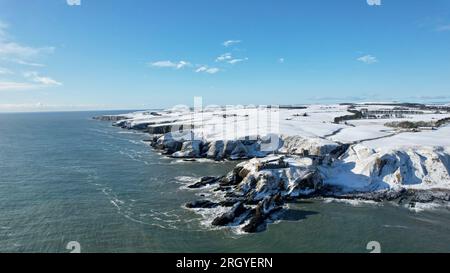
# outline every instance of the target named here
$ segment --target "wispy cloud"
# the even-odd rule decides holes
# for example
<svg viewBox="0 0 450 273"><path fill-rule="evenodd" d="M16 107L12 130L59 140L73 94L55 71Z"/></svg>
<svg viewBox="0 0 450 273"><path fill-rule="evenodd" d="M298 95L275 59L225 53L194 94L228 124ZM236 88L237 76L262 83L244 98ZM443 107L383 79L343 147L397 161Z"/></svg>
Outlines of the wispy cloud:
<svg viewBox="0 0 450 273"><path fill-rule="evenodd" d="M371 55L364 55L366 56L362 56L358 58L357 57L357 61L358 61L368 64L373 64L378 62L377 58Z"/></svg>
<svg viewBox="0 0 450 273"><path fill-rule="evenodd" d="M167 60L165 61L159 61L148 64L153 67L162 68L167 68L182 69L182 68L191 66L192 65L188 62L184 61L174 62Z"/></svg>
<svg viewBox="0 0 450 273"><path fill-rule="evenodd" d="M54 52L55 48L50 46L40 47L33 47L21 44L15 41L13 41L8 33L9 25L1 21L0 22L0 57L17 57L23 59L28 59L33 57L37 57L43 54L49 54Z"/></svg>
<svg viewBox="0 0 450 273"><path fill-rule="evenodd" d="M307 98L312 101L319 102L323 101L330 102L348 102L363 101L368 99L372 97L370 96L325 96L315 96L313 97Z"/></svg>
<svg viewBox="0 0 450 273"><path fill-rule="evenodd" d="M200 67L194 71L198 73L202 72L210 74L215 74L219 72L221 70L218 68L214 67L210 68L207 66L202 66Z"/></svg>
<svg viewBox="0 0 450 273"><path fill-rule="evenodd" d="M123 106L110 105L102 104L49 104L41 102L30 102L26 103L0 103L0 112L10 112L33 111L58 111L71 109L78 110L82 110L105 109L116 109ZM136 110L136 105L132 108Z"/></svg>
<svg viewBox="0 0 450 273"><path fill-rule="evenodd" d="M22 45L15 42L4 41L0 41L0 56L3 57L18 57L24 59L28 59L36 57L43 54L49 54L54 52L55 48L53 47L44 47L36 48Z"/></svg>
<svg viewBox="0 0 450 273"><path fill-rule="evenodd" d="M60 86L63 84L49 77L39 75L38 72L33 71L31 72L26 72L24 73L24 77L25 77L36 83L46 86Z"/></svg>
<svg viewBox="0 0 450 273"><path fill-rule="evenodd" d="M0 91L17 91L30 90L34 89L39 88L39 86L35 84L23 82L10 82L6 81L8 82L0 82Z"/></svg>
<svg viewBox="0 0 450 273"><path fill-rule="evenodd" d="M230 60L233 58L231 53L225 53L221 55L216 58L216 62L220 62Z"/></svg>
<svg viewBox="0 0 450 273"><path fill-rule="evenodd" d="M229 52L222 54L215 59L215 63L222 63L215 65L219 67L211 67L205 64L193 64L189 62L185 61L179 61L175 62L170 60L164 60L153 62L146 64L151 67L160 68L171 68L176 70L184 68L191 68L193 72L200 73L215 74L219 72L223 71L223 64L230 64L232 65L249 60L246 56L245 58L239 57L237 58L233 56L233 54ZM239 40L229 40L223 43L224 47L229 47L242 42ZM209 63L208 61L204 63Z"/></svg>
<svg viewBox="0 0 450 273"><path fill-rule="evenodd" d="M14 59L16 60L11 60L18 64L29 66L36 67L45 67L45 65L40 63L30 62L24 60L18 59Z"/></svg>
<svg viewBox="0 0 450 273"><path fill-rule="evenodd" d="M246 61L249 59L247 58L244 58L240 59L232 59L228 61L227 62L227 63L232 64L234 64Z"/></svg>
<svg viewBox="0 0 450 273"><path fill-rule="evenodd" d="M223 41L223 46L228 47L241 43L241 40L228 40L224 42Z"/></svg>
<svg viewBox="0 0 450 273"><path fill-rule="evenodd" d="M8 24L4 23L6 22L0 21L0 40L2 40L6 35L6 29L8 28Z"/></svg>
<svg viewBox="0 0 450 273"><path fill-rule="evenodd" d="M278 63L284 63L285 61L285 59L283 58L279 58L278 61Z"/></svg>
<svg viewBox="0 0 450 273"><path fill-rule="evenodd" d="M8 32L10 26L0 20L0 61L35 67L41 67L45 65L35 62L34 60L46 55L54 52L55 48L50 46L36 47L24 45L12 39ZM23 73L23 80L2 80L0 83L0 91L12 91L29 90L53 86L60 86L63 84L47 76L42 76L36 71ZM5 75L10 75L14 74L12 70L6 67L0 67L0 74Z"/></svg>
<svg viewBox="0 0 450 273"><path fill-rule="evenodd" d="M0 67L0 75L12 74L14 73L10 70L6 68L2 67Z"/></svg>
<svg viewBox="0 0 450 273"><path fill-rule="evenodd" d="M446 24L448 25L441 25L437 27L436 26L436 31L440 32L449 31L450 31L450 24Z"/></svg>
<svg viewBox="0 0 450 273"><path fill-rule="evenodd" d="M26 72L23 76L31 82L4 81L0 81L0 91L25 91L37 89L47 87L57 86L61 86L63 84L49 77L44 76L40 76L37 72Z"/></svg>
<svg viewBox="0 0 450 273"><path fill-rule="evenodd" d="M373 6L381 6L381 0L366 0L368 5Z"/></svg>
<svg viewBox="0 0 450 273"><path fill-rule="evenodd" d="M234 64L248 60L248 58L234 58L231 53L225 53L217 57L215 61L218 62L225 62L230 64Z"/></svg>
<svg viewBox="0 0 450 273"><path fill-rule="evenodd" d="M67 4L71 6L80 6L81 4L81 0L66 0Z"/></svg>

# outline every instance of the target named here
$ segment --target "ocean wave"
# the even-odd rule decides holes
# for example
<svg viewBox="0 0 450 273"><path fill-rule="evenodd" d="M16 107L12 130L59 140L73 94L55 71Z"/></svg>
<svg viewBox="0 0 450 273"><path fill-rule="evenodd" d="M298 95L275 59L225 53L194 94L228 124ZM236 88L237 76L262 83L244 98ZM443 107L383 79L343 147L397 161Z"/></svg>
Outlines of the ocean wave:
<svg viewBox="0 0 450 273"><path fill-rule="evenodd" d="M178 176L174 178L177 182L180 182L185 184L186 183L192 183L196 182L201 178L189 176Z"/></svg>
<svg viewBox="0 0 450 273"><path fill-rule="evenodd" d="M379 206L382 205L381 203L369 200L350 199L346 199L330 198L324 198L323 201L325 203L331 203L335 202L336 203L344 203L356 207L366 205L375 205Z"/></svg>
<svg viewBox="0 0 450 273"><path fill-rule="evenodd" d="M397 225L389 225L385 224L387 225L383 225L383 227L388 228L403 229L408 229L408 228L407 226Z"/></svg>
<svg viewBox="0 0 450 273"><path fill-rule="evenodd" d="M406 204L405 207L410 210L417 213L425 211L431 211L441 209L450 209L450 205L449 203L445 204L435 203L415 203L414 206L409 205L411 204Z"/></svg>

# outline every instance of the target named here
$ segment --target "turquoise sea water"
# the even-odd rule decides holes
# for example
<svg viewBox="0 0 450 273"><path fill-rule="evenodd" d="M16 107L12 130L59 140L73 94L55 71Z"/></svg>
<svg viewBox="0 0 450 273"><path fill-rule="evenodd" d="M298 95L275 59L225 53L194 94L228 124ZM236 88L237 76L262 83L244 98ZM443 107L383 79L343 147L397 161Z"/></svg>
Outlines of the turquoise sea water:
<svg viewBox="0 0 450 273"><path fill-rule="evenodd" d="M80 243L82 252L368 252L365 245L370 241L379 241L383 252L450 252L450 212L446 208L417 212L389 204L376 205L370 204L355 205L317 200L293 204L280 223L271 224L266 232L248 235L240 235L226 229L212 230L202 225L202 216L181 207L184 203L200 198L197 192L184 189L183 185L196 178L207 175L221 175L232 169L235 163L184 162L162 157L142 142L148 136L112 127L109 122L93 121L91 117L103 113L95 112L74 112L70 113L36 113L0 114L0 252L70 252L66 248L67 242L76 241Z"/></svg>

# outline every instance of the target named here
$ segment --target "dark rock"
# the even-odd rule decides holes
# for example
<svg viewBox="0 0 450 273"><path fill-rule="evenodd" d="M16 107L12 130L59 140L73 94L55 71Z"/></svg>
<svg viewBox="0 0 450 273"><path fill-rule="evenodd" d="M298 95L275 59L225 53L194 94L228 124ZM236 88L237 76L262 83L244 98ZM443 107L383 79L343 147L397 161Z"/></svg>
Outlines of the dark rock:
<svg viewBox="0 0 450 273"><path fill-rule="evenodd" d="M250 233L254 233L260 231L261 231L261 225L263 225L265 223L266 217L263 211L262 207L258 206L255 210L254 214L251 218L250 222L245 226L244 226L242 230L245 232Z"/></svg>
<svg viewBox="0 0 450 273"><path fill-rule="evenodd" d="M235 148L236 148L237 143L238 142L233 140L229 140L225 142L224 151L224 156L230 156Z"/></svg>
<svg viewBox="0 0 450 273"><path fill-rule="evenodd" d="M103 121L119 121L128 119L130 118L126 116L114 115L105 115L101 116L97 116L93 117L93 119Z"/></svg>
<svg viewBox="0 0 450 273"><path fill-rule="evenodd" d="M181 150L172 154L171 157L178 158L196 158L200 157L201 151L202 141L198 140L191 140L183 142Z"/></svg>
<svg viewBox="0 0 450 273"><path fill-rule="evenodd" d="M333 158L338 158L344 154L348 149L350 146L350 144L342 144L330 152L330 156Z"/></svg>
<svg viewBox="0 0 450 273"><path fill-rule="evenodd" d="M212 225L217 226L224 226L229 224L233 222L244 213L248 210L245 207L242 202L239 202L234 205L230 211L218 217L213 220Z"/></svg>
<svg viewBox="0 0 450 273"><path fill-rule="evenodd" d="M253 233L258 232L264 230L266 223L266 221L273 212L278 211L281 207L283 203L283 199L280 193L273 196L268 196L258 203L257 207L256 207L254 215L251 217L250 221L247 225L243 227L243 231L249 233Z"/></svg>
<svg viewBox="0 0 450 273"><path fill-rule="evenodd" d="M209 144L209 148L206 154L206 157L218 161L222 160L224 157L224 141L220 140L216 141L214 141L210 143Z"/></svg>
<svg viewBox="0 0 450 273"><path fill-rule="evenodd" d="M288 168L289 166L290 165L286 162L285 162L283 157L279 157L281 158L274 160L265 162L261 165L260 170L270 170L275 169Z"/></svg>
<svg viewBox="0 0 450 273"><path fill-rule="evenodd" d="M147 132L151 134L164 134L168 133L172 131L172 126L170 125L151 125L153 126L148 126Z"/></svg>
<svg viewBox="0 0 450 273"><path fill-rule="evenodd" d="M236 203L241 202L244 200L241 198L235 197L233 198L229 198L225 200L220 202L219 204L224 207L231 207L235 205Z"/></svg>
<svg viewBox="0 0 450 273"><path fill-rule="evenodd" d="M188 186L188 188L195 189L200 188L216 183L218 183L220 179L224 178L222 177L202 177L200 181Z"/></svg>
<svg viewBox="0 0 450 273"><path fill-rule="evenodd" d="M308 174L300 180L297 186L298 189L303 190L309 189L314 190L321 190L319 189L323 186L323 182L321 176L315 171Z"/></svg>
<svg viewBox="0 0 450 273"><path fill-rule="evenodd" d="M154 124L150 122L148 123L143 123L135 124L127 126L127 128L133 130L137 130L141 131L143 130L147 130L148 126Z"/></svg>
<svg viewBox="0 0 450 273"><path fill-rule="evenodd" d="M188 208L214 208L218 206L219 204L212 202L208 200L197 200L199 201L190 202L185 205Z"/></svg>
<svg viewBox="0 0 450 273"><path fill-rule="evenodd" d="M249 156L249 152L247 148L242 142L238 141L235 146L234 148L229 155L232 158L237 159L246 158Z"/></svg>

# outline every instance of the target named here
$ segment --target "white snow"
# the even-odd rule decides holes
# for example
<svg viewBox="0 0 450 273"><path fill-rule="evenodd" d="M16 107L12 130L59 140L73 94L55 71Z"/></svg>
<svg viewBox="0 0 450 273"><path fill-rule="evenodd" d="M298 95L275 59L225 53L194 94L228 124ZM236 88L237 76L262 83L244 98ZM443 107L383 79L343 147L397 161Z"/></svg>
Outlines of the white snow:
<svg viewBox="0 0 450 273"><path fill-rule="evenodd" d="M441 188L450 189L450 126L445 126L435 130L422 130L418 132L403 131L385 126L387 122L402 121L435 121L450 117L450 113L420 110L424 114L405 114L403 118L388 118L351 120L337 124L334 119L341 116L352 115L348 105L309 105L306 109L264 108L250 107L210 108L200 112L172 109L159 112L160 116L142 111L123 115L130 119L119 122L129 127L140 124L156 127L163 125L175 126L184 125L185 134L174 134L181 137L183 142L188 140L191 135L206 143L212 143L208 153L222 153L224 148L220 141L241 140L248 138L255 140L272 136L282 140L279 146L272 149L282 153L303 155L307 150L307 155L324 156L332 151L342 143L347 143L352 145L344 155L327 167L322 166L321 171L325 177L325 183L339 186L350 191L369 191L385 189L393 189L402 187L420 189ZM183 150L174 156L183 157L193 155L198 156L200 147L195 143L183 143ZM247 152L251 156L259 155L255 146L238 144L236 154ZM358 105L356 109L380 110L385 109L393 109L397 106L383 105ZM283 173L272 171L274 175L300 176L291 170ZM161 144L165 139L169 139L167 135L158 140ZM256 164L251 160L249 164Z"/></svg>

